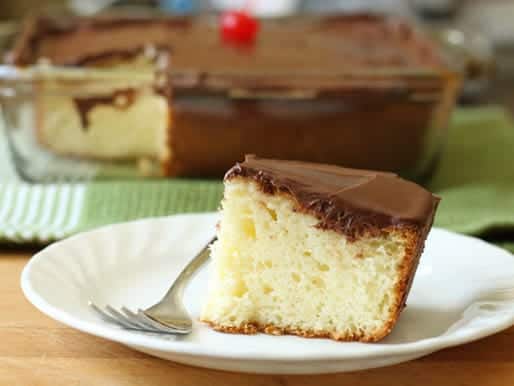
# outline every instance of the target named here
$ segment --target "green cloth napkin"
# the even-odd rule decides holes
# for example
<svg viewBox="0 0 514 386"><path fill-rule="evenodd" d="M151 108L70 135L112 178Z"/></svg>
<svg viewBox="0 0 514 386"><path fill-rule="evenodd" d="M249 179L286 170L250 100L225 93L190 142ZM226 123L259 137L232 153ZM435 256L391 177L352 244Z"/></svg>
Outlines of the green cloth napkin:
<svg viewBox="0 0 514 386"><path fill-rule="evenodd" d="M135 181L111 182L97 182L85 184L66 184L32 185L18 182L0 183L0 241L20 243L26 242L47 243L76 233L103 225L148 217L164 216L179 213L213 211L218 208L223 189L221 181L175 179L171 180L140 182Z"/></svg>
<svg viewBox="0 0 514 386"><path fill-rule="evenodd" d="M485 237L514 252L514 124L506 111L498 107L478 108L459 109L453 115L447 147L442 156L439 167L427 187L442 197L434 225L458 232Z"/></svg>
<svg viewBox="0 0 514 386"><path fill-rule="evenodd" d="M176 179L149 181L97 182L75 185L29 185L14 181L0 182L0 240L16 242L38 241L46 242L102 225L145 217L162 216L178 213L212 211L217 210L222 193L221 181ZM427 187L441 196L442 200L434 225L459 232L485 237L514 252L514 125L508 114L499 107L457 109L452 118L449 139L437 170Z"/></svg>
<svg viewBox="0 0 514 386"><path fill-rule="evenodd" d="M146 182L101 182L93 183L87 188L84 201L82 216L78 226L79 230L89 229L104 224L115 222L128 221L144 217L151 217L183 213L214 211L218 209L223 190L223 184L216 180L197 180L176 179L169 180Z"/></svg>

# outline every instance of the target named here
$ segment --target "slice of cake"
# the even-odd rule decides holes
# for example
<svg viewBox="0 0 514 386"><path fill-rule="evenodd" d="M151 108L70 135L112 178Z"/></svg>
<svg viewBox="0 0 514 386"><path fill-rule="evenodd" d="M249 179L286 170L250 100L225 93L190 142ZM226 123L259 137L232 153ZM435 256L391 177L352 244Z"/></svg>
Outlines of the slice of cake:
<svg viewBox="0 0 514 386"><path fill-rule="evenodd" d="M350 169L329 165L265 159L247 155L245 162L237 164L225 175L225 189L217 241L212 248L213 269L207 301L200 318L216 330L234 333L292 334L307 337L328 337L337 340L371 342L378 341L391 332L405 303L439 199L421 187L389 173Z"/></svg>

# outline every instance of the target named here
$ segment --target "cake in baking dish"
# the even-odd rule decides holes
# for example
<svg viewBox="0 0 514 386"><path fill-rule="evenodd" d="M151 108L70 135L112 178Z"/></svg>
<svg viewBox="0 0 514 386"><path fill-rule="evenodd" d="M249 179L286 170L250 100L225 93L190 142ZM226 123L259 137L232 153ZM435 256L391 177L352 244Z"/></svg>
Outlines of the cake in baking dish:
<svg viewBox="0 0 514 386"><path fill-rule="evenodd" d="M439 199L423 188L393 174L344 168L329 165L265 159L247 156L246 160L230 169L225 176L225 189L217 240L212 247L213 268L207 300L200 318L215 329L223 332L244 333L292 334L307 337L327 337L335 340L373 342L380 340L391 332L404 306Z"/></svg>
<svg viewBox="0 0 514 386"><path fill-rule="evenodd" d="M328 16L302 16L261 21L258 35L253 45L242 50L220 38L218 18L214 15L190 17L101 15L90 17L41 17L28 20L8 58L7 62L21 67L43 65L84 69L86 87L76 87L71 94L58 82L42 83L35 93L37 137L45 148L59 154L106 160L146 159L162 165L161 174L175 176L220 176L247 152L271 158L293 159L416 174L431 165L438 145L444 141L446 124L455 99L457 83L435 44L418 29L403 21L390 17L339 14ZM119 78L128 72L126 81L104 90L93 89L99 84L90 79L91 70L106 70ZM149 74L150 80L153 73L162 83L156 87L134 84L132 74Z"/></svg>

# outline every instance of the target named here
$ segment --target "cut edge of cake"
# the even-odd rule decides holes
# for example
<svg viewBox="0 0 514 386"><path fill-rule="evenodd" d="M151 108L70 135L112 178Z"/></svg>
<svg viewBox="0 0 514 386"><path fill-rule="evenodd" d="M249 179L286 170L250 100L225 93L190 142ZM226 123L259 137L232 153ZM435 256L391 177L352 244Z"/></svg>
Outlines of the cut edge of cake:
<svg viewBox="0 0 514 386"><path fill-rule="evenodd" d="M169 145L173 124L171 103L168 80L158 87L159 77L166 77L165 70L156 63L159 56L148 56L142 49L131 58L117 58L115 54L88 62L87 67L112 71L124 71L128 74L138 72L153 74L155 85L145 84L140 86L130 79L126 79L126 86L122 84L104 90L94 91L89 95L85 92L75 97L67 94L55 86L51 80L48 83L49 91L45 91L46 82L41 84L36 105L36 122L37 136L40 143L57 154L94 160L118 161L135 161L142 175L165 175L172 161L171 149ZM91 87L98 88L94 80Z"/></svg>
<svg viewBox="0 0 514 386"><path fill-rule="evenodd" d="M114 50L77 58L74 62L58 64L65 66L72 65L82 69L106 70L113 72L113 85L103 79L99 81L89 74L78 73L77 84L82 87L78 95L76 89L70 89L68 75L61 79L59 73L42 73L43 79L36 86L33 124L37 141L45 148L58 155L82 159L115 162L134 162L142 175L167 175L173 160L170 146L173 122L169 68L171 52L168 48L150 43L127 50ZM6 62L20 67L41 65L41 70L53 64L51 58L37 56L34 43L43 36L50 34L55 30L63 34L67 29L52 18L44 15L36 15L26 19L19 35L10 51L5 56ZM144 81L133 79L132 74L151 74L155 80ZM80 21L71 20L68 27L80 25ZM126 81L122 81L120 76L123 72L128 75ZM153 121L147 124L144 119Z"/></svg>

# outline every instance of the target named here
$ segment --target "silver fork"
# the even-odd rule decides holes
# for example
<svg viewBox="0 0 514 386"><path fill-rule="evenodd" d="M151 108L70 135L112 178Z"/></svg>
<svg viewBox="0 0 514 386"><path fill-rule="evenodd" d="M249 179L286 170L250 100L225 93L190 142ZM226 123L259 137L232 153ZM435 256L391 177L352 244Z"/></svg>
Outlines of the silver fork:
<svg viewBox="0 0 514 386"><path fill-rule="evenodd" d="M144 310L139 309L135 313L123 305L119 310L107 304L103 309L91 301L87 302L91 309L95 312L103 319L109 322L114 323L126 329L156 333L177 334L189 334L192 330L192 320L185 308L182 301L183 291L196 271L209 259L209 245L217 239L214 236L204 247L187 265L182 271L161 300L154 305Z"/></svg>

